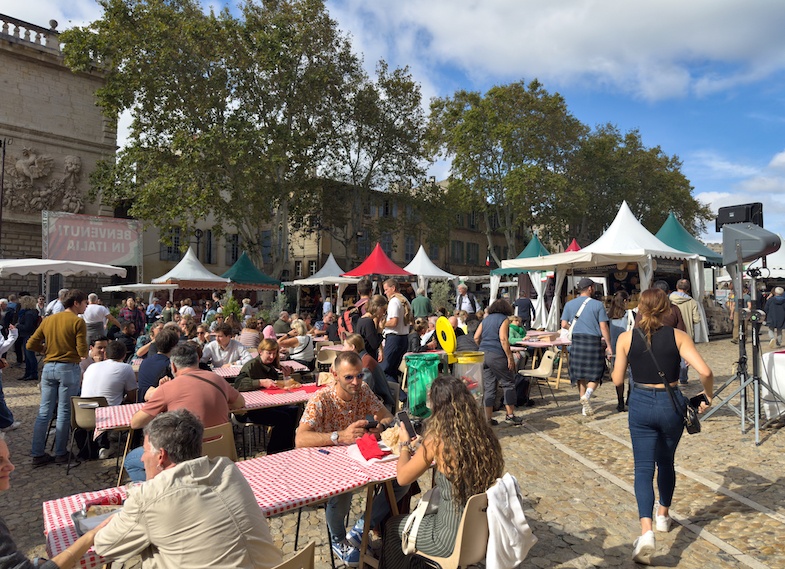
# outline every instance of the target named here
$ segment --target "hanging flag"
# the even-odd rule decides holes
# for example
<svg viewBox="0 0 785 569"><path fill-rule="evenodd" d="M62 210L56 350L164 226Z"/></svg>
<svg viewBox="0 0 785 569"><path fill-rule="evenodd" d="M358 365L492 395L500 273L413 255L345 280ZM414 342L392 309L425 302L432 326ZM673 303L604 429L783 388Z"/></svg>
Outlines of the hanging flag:
<svg viewBox="0 0 785 569"><path fill-rule="evenodd" d="M491 263L490 257L490 253L488 250L486 257L486 259L485 263L486 267L489 267Z"/></svg>

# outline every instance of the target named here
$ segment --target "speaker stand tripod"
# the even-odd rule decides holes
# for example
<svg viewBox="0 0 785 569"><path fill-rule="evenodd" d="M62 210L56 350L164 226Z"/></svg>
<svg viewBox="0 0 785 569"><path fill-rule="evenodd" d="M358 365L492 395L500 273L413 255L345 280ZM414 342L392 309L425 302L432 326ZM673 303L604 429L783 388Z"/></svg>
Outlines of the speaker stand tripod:
<svg viewBox="0 0 785 569"><path fill-rule="evenodd" d="M760 445L761 386L765 387L771 395L784 404L785 399L772 389L770 385L760 378L760 330L765 314L760 310L751 311L743 307L743 297L741 285L741 273L739 273L739 285L737 289L737 293L739 316L739 357L736 374L722 385L713 395L712 408L702 415L704 420L708 419L721 408L726 406L737 414L741 419L741 433L745 433L749 423L753 423L755 434L755 444ZM747 366L745 324L746 320L750 320L752 325L752 361L753 374L749 376ZM752 419L747 416L748 410L747 389L752 384L753 412ZM719 395L737 381L740 385L723 400ZM740 398L738 406L733 405L731 401L738 394ZM774 418L764 423L763 428L778 418ZM716 400L721 402L717 405L713 405Z"/></svg>

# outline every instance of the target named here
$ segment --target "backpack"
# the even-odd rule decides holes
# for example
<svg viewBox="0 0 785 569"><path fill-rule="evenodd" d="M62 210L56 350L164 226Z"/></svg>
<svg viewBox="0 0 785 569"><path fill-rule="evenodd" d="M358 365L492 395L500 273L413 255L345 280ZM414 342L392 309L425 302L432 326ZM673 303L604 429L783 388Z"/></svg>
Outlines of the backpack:
<svg viewBox="0 0 785 569"><path fill-rule="evenodd" d="M338 333L341 341L345 340L346 336L353 333L357 322L362 315L361 307L363 307L368 301L367 297L359 300L356 304L342 313L338 320Z"/></svg>
<svg viewBox="0 0 785 569"><path fill-rule="evenodd" d="M404 311L404 323L409 326L412 326L414 323L414 319L412 309L410 304L406 298L400 293L396 293L392 296L400 301L403 307Z"/></svg>

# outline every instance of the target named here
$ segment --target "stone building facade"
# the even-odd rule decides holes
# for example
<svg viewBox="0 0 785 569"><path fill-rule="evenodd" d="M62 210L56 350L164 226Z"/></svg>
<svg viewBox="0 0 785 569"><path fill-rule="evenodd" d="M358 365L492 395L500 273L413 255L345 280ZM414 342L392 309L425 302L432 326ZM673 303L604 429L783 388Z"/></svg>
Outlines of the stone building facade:
<svg viewBox="0 0 785 569"><path fill-rule="evenodd" d="M45 210L111 216L112 211L88 200L89 176L101 158L114 154L116 147L116 124L102 115L94 94L103 81L101 73L74 73L64 65L55 22L48 29L0 14L0 98L2 105L0 116L0 137L5 147L2 198L2 225L0 229L0 258L42 257L41 212ZM38 277L3 278L1 294L25 290L35 294L42 288ZM66 277L64 286L87 286L91 291L98 285L108 283L108 279ZM59 279L52 283L55 289L61 285Z"/></svg>

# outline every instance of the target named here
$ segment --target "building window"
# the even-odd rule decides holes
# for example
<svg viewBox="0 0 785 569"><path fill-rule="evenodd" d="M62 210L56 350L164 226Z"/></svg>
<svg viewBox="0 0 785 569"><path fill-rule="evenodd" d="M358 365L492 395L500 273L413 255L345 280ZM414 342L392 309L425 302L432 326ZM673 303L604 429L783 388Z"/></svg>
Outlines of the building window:
<svg viewBox="0 0 785 569"><path fill-rule="evenodd" d="M468 216L468 227L471 229L477 229L478 225L477 224L477 213L473 210Z"/></svg>
<svg viewBox="0 0 785 569"><path fill-rule="evenodd" d="M312 260L310 261L309 262L309 276L314 275L317 271L317 262L316 260Z"/></svg>
<svg viewBox="0 0 785 569"><path fill-rule="evenodd" d="M182 254L180 250L180 228L173 228L169 233L169 238L171 242L171 245L167 245L162 241L160 244L160 260L165 261L180 261L182 258Z"/></svg>
<svg viewBox="0 0 785 569"><path fill-rule="evenodd" d="M389 232L385 232L381 237L381 241L380 241L382 249L386 253L388 257L392 257L393 249L393 240L392 236Z"/></svg>
<svg viewBox="0 0 785 569"><path fill-rule="evenodd" d="M409 235L405 239L405 261L409 262L414 259L416 253L415 246L415 241L414 237Z"/></svg>
<svg viewBox="0 0 785 569"><path fill-rule="evenodd" d="M463 227L464 225L464 217L462 213L458 213L457 215L456 213L456 226L459 227Z"/></svg>
<svg viewBox="0 0 785 569"><path fill-rule="evenodd" d="M489 216L489 220L490 226L491 231L496 231L500 226L499 218L498 213L494 212L493 214Z"/></svg>
<svg viewBox="0 0 785 569"><path fill-rule="evenodd" d="M429 256L432 261L438 264L440 250L439 245L433 244L432 243L429 247Z"/></svg>
<svg viewBox="0 0 785 569"><path fill-rule="evenodd" d="M261 233L262 261L265 265L266 264L272 263L272 230L263 230Z"/></svg>
<svg viewBox="0 0 785 569"><path fill-rule="evenodd" d="M213 234L212 230L205 230L202 239L204 243L204 264L217 264L217 252L215 246Z"/></svg>
<svg viewBox="0 0 785 569"><path fill-rule="evenodd" d="M362 259L364 259L369 256L371 251L370 246L370 241L366 230L361 230L363 231L358 232L357 241L357 256Z"/></svg>
<svg viewBox="0 0 785 569"><path fill-rule="evenodd" d="M452 263L456 263L463 264L464 260L464 242L455 240L451 242L450 258Z"/></svg>
<svg viewBox="0 0 785 569"><path fill-rule="evenodd" d="M469 265L475 265L479 264L479 244L470 242L466 244L466 263Z"/></svg>
<svg viewBox="0 0 785 569"><path fill-rule="evenodd" d="M226 248L225 263L227 266L232 265L237 261L241 253L241 238L239 234L230 234L226 236Z"/></svg>
<svg viewBox="0 0 785 569"><path fill-rule="evenodd" d="M298 278L302 277L302 261L298 260L296 260L294 264L295 269L295 277Z"/></svg>

